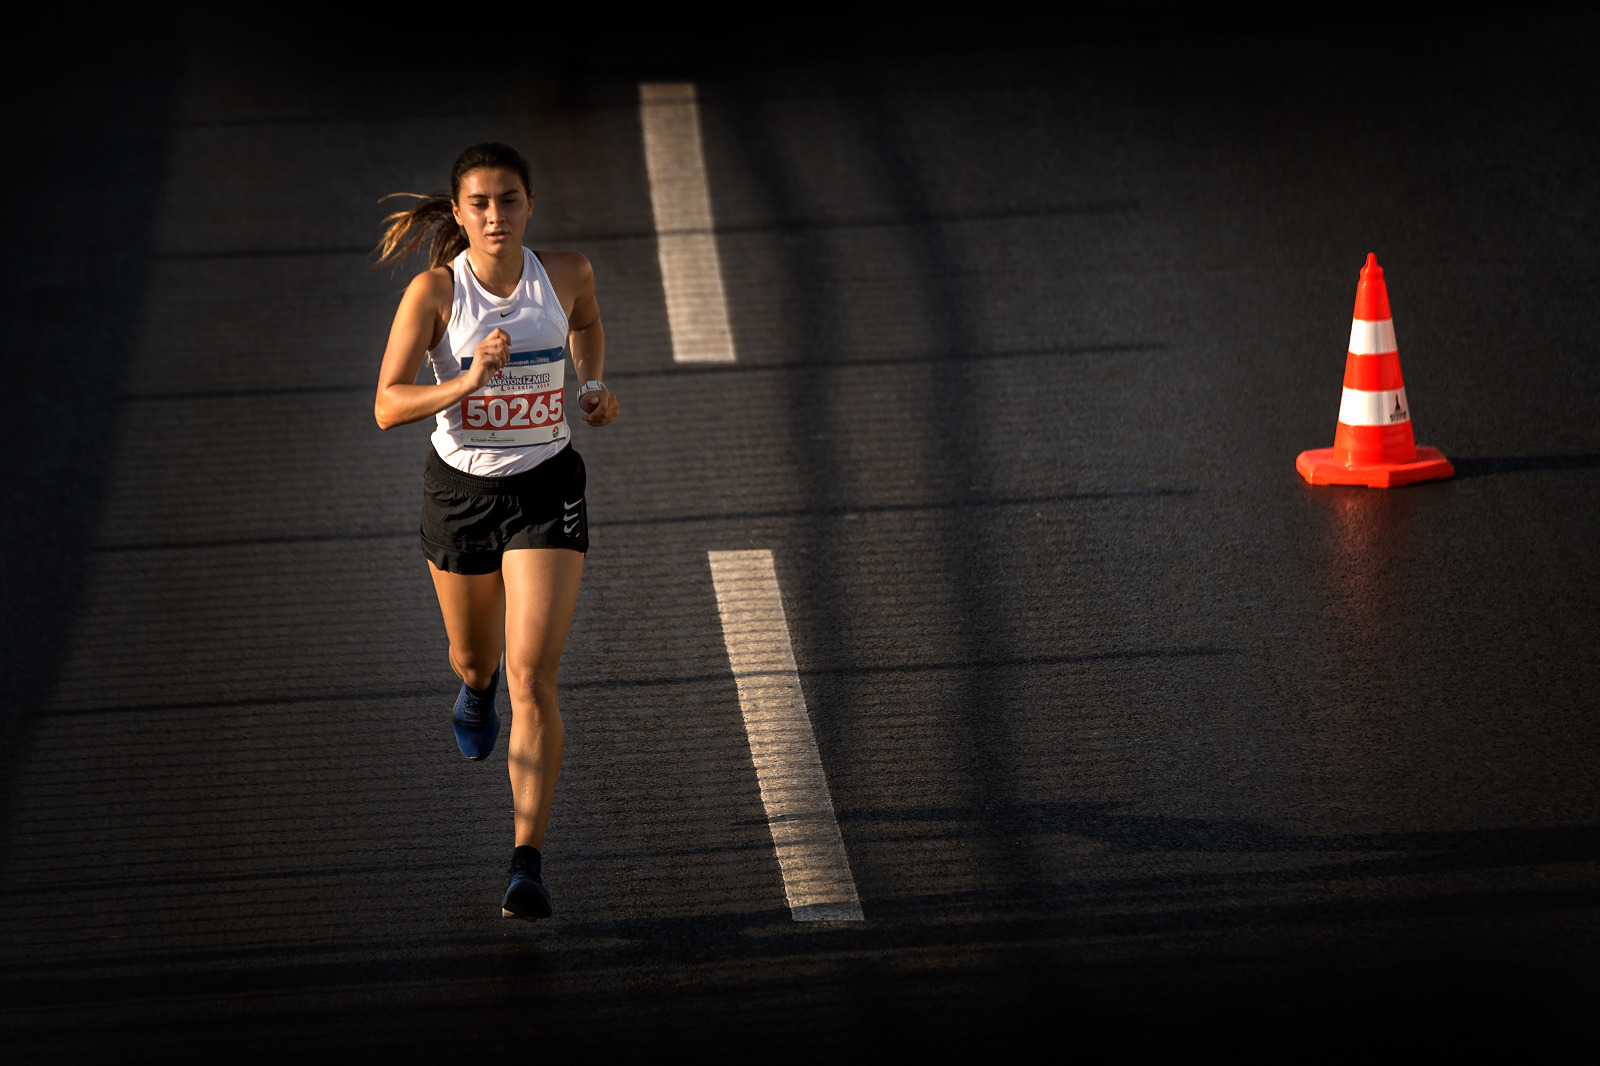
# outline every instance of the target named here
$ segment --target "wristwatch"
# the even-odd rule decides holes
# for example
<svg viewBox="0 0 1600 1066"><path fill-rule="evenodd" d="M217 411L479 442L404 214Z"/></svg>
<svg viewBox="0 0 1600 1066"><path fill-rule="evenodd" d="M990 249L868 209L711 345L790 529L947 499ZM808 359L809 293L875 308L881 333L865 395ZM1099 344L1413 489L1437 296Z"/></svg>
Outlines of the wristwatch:
<svg viewBox="0 0 1600 1066"><path fill-rule="evenodd" d="M608 391L602 380L595 379L583 383L577 395L580 399L584 396L593 392Z"/></svg>

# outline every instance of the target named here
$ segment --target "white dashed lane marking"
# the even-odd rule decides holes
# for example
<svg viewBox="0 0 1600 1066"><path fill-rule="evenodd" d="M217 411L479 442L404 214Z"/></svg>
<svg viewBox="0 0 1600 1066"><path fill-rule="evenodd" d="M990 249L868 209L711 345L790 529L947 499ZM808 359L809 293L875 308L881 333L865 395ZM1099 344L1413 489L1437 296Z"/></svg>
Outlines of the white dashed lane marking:
<svg viewBox="0 0 1600 1066"><path fill-rule="evenodd" d="M860 921L864 918L801 689L771 551L764 550L708 552L723 632L736 683L753 763L794 921Z"/></svg>
<svg viewBox="0 0 1600 1066"><path fill-rule="evenodd" d="M722 270L716 242L702 144L696 88L693 83L640 83L639 90L640 115L657 239L659 263L675 361L681 363L733 363L736 357L729 324Z"/></svg>

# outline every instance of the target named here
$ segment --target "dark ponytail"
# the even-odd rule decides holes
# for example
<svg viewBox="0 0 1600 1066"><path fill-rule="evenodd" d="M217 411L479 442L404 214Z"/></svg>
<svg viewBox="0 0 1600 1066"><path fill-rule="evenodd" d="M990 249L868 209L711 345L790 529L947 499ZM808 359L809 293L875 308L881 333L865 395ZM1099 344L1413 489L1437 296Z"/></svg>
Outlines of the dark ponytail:
<svg viewBox="0 0 1600 1066"><path fill-rule="evenodd" d="M375 250L378 257L373 266L379 268L392 264L410 255L427 241L430 268L443 267L469 246L468 238L454 219L452 208L458 200L461 182L466 174L477 169L508 169L518 176L528 197L532 197L530 172L527 162L514 148L498 142L485 142L466 148L451 167L449 192L440 191L432 194L394 193L382 198L380 202L396 198L415 198L418 202L409 209L393 212L384 218L384 232Z"/></svg>

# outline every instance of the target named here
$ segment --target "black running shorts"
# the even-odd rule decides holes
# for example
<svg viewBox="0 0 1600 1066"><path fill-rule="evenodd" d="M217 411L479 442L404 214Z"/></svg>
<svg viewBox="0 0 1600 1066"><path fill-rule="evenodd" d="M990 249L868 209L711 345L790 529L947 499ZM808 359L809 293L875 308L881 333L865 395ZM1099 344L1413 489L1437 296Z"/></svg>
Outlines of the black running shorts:
<svg viewBox="0 0 1600 1066"><path fill-rule="evenodd" d="M420 536L423 553L439 570L460 574L487 574L500 570L503 551L528 548L568 548L585 554L588 547L584 462L571 445L531 470L498 479L468 475L448 465L431 448L425 466Z"/></svg>

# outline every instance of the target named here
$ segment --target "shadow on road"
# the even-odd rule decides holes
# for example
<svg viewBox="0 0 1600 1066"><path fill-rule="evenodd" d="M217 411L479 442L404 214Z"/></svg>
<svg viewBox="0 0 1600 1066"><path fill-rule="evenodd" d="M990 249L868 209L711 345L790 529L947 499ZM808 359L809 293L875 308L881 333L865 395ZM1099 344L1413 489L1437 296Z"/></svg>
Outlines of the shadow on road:
<svg viewBox="0 0 1600 1066"><path fill-rule="evenodd" d="M1451 458L1458 478L1473 478L1499 474L1593 469L1600 466L1600 454L1585 454L1503 456Z"/></svg>
<svg viewBox="0 0 1600 1066"><path fill-rule="evenodd" d="M89 572L89 552L115 436L119 390L143 314L148 255L162 182L167 116L177 63L154 30L116 42L76 40L75 73L43 90L31 80L32 62L20 67L26 86L4 82L10 101L5 201L13 206L6 226L12 253L0 269L0 313L6 324L7 389L0 391L0 441L8 473L0 485L0 580L0 680L7 696L0 704L0 826L9 829L10 798L31 750L34 721L48 700L70 639Z"/></svg>

